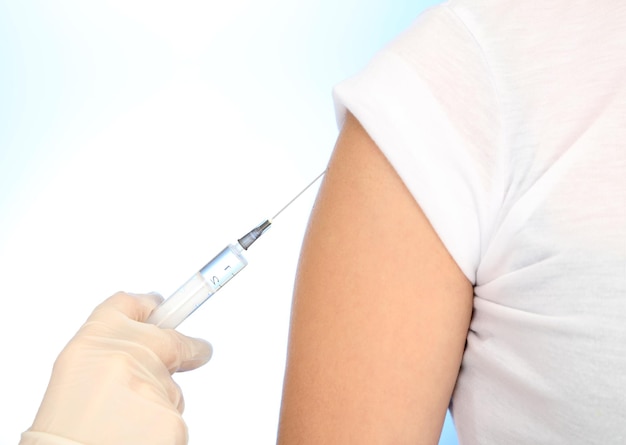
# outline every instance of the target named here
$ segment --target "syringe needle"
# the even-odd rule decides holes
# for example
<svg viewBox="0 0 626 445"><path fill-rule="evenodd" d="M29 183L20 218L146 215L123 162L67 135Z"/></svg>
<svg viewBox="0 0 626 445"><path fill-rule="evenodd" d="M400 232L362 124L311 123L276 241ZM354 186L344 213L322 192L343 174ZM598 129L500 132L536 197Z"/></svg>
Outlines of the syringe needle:
<svg viewBox="0 0 626 445"><path fill-rule="evenodd" d="M277 213L270 219L266 220L238 240L238 243L246 250L270 227L274 219L291 204L299 197L321 177L326 171L326 170L320 174L291 200Z"/></svg>
<svg viewBox="0 0 626 445"><path fill-rule="evenodd" d="M288 207L296 200L307 190L320 178L326 173L326 170L325 170L321 173L303 189L292 199L282 208L269 220L271 222L281 213Z"/></svg>

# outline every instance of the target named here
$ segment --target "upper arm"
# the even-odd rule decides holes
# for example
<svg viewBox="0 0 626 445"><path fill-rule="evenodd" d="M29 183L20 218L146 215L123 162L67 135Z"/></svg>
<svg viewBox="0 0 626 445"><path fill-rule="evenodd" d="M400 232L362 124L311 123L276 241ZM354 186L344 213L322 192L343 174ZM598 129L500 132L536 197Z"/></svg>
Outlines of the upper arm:
<svg viewBox="0 0 626 445"><path fill-rule="evenodd" d="M355 118L349 114L337 144L312 214L302 250L294 297L279 435L279 444L387 444L420 443L436 445L459 369L472 309L473 287L450 256L410 193L389 163Z"/></svg>

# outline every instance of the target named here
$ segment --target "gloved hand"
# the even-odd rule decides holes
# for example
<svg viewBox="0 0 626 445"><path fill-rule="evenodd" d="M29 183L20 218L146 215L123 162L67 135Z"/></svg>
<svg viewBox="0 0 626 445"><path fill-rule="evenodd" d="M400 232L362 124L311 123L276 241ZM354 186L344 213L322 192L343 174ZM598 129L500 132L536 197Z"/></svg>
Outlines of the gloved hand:
<svg viewBox="0 0 626 445"><path fill-rule="evenodd" d="M211 346L207 342L185 336L171 329L163 329L143 322L162 298L156 295L132 295L118 292L97 307L86 322L57 358L45 396L31 428L22 435L20 445L84 444L95 445L188 444L187 428L181 416L184 404L181 390L171 377L171 373L194 369L206 363L211 357Z"/></svg>

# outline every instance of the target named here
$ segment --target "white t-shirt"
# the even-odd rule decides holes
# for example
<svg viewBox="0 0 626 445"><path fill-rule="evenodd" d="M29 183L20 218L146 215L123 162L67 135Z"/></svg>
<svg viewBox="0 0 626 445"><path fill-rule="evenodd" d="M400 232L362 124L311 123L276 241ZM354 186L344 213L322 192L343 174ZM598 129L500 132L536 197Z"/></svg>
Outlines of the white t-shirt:
<svg viewBox="0 0 626 445"><path fill-rule="evenodd" d="M461 444L626 444L626 3L622 0L556 0L544 1L494 0L457 0L426 11L411 28L378 54L363 72L335 87L335 97L340 121L347 107L359 120L396 169L465 275L475 284L474 312L461 368L451 406Z"/></svg>

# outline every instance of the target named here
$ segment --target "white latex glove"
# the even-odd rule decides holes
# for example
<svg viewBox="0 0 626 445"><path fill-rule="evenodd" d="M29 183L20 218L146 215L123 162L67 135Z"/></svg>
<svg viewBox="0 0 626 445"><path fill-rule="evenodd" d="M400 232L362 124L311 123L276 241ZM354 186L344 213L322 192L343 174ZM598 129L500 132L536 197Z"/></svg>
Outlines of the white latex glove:
<svg viewBox="0 0 626 445"><path fill-rule="evenodd" d="M163 329L143 322L163 297L155 295L133 295L117 293L98 306L56 360L49 385L32 427L22 435L20 445L82 444L86 445L161 444L173 445L188 444L187 428L181 416L184 404L181 390L171 377L171 373L194 369L206 363L211 357L211 346L205 341L188 337L170 329Z"/></svg>

